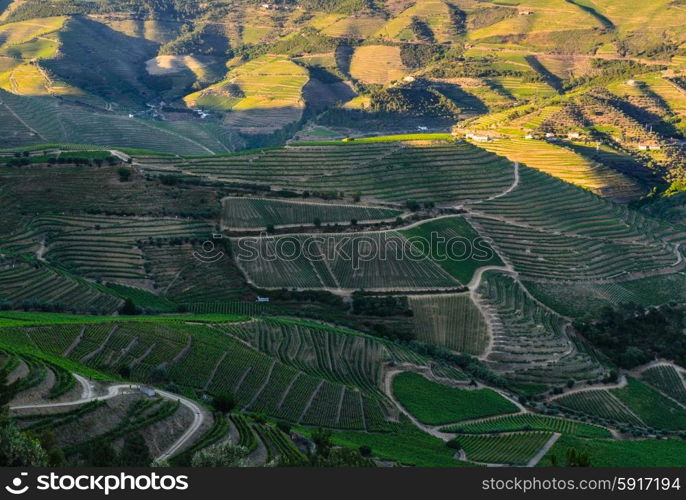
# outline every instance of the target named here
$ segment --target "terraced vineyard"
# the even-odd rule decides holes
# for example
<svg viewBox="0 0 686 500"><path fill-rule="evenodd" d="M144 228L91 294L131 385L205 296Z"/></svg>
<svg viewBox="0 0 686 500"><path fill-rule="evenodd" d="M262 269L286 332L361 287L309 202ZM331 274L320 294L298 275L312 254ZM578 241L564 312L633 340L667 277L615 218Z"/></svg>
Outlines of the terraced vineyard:
<svg viewBox="0 0 686 500"><path fill-rule="evenodd" d="M605 373L605 369L585 347L569 334L565 322L562 318L533 299L521 285L511 277L502 273L487 271L484 275L478 291L479 301L486 305L492 324L493 344L486 358L494 368L518 380L537 383L561 383L568 379L595 379Z"/></svg>
<svg viewBox="0 0 686 500"><path fill-rule="evenodd" d="M397 47L382 45L370 45L357 48L353 56L350 67L350 74L356 79L364 83L371 84L386 84L392 81L401 79L404 75L406 71L400 56L400 49Z"/></svg>
<svg viewBox="0 0 686 500"><path fill-rule="evenodd" d="M0 268L1 299L7 301L19 304L23 302L36 302L45 303L58 302L75 311L96 310L109 313L121 306L122 302L120 298L108 294L104 288L60 270L42 264L30 265L13 261L9 259L3 259L3 264Z"/></svg>
<svg viewBox="0 0 686 500"><path fill-rule="evenodd" d="M552 433L540 432L506 434L495 436L463 435L455 439L465 452L468 460L481 463L516 465L526 465L551 437Z"/></svg>
<svg viewBox="0 0 686 500"><path fill-rule="evenodd" d="M611 421L642 427L649 427L655 429L680 430L686 426L686 411L683 406L673 400L666 397L657 391L633 378L629 378L626 386L619 388L607 390L594 390L577 392L553 399L554 403L587 415L592 415Z"/></svg>
<svg viewBox="0 0 686 500"><path fill-rule="evenodd" d="M270 225L277 226L296 225L300 224L305 225L339 223L349 224L352 219L360 223L391 220L403 213L399 210L386 208L356 205L347 205L285 201L269 199L228 197L222 200L222 227L227 228L256 228L263 229Z"/></svg>
<svg viewBox="0 0 686 500"><path fill-rule="evenodd" d="M622 199L631 199L640 195L642 190L634 181L600 164L595 164L566 148L545 141L520 139L504 139L485 143L483 147L490 151L544 172L570 183L575 184L611 198Z"/></svg>
<svg viewBox="0 0 686 500"><path fill-rule="evenodd" d="M304 107L301 92L309 77L305 69L286 58L270 55L266 55L257 58L229 72L225 80L200 91L189 95L184 98L186 105L220 111L232 111L224 116L224 123L245 132L267 132L272 131L299 119Z"/></svg>
<svg viewBox="0 0 686 500"><path fill-rule="evenodd" d="M518 407L498 393L490 389L459 389L433 382L416 373L405 372L393 377L393 393L400 403L414 416L420 421L427 424L438 425L490 416L518 412ZM433 402L433 407L427 404Z"/></svg>
<svg viewBox="0 0 686 500"><path fill-rule="evenodd" d="M658 244L650 245L632 242L616 242L605 240L578 237L546 232L528 227L483 217L476 217L471 221L474 226L494 240L493 246L499 253L512 263L513 267L525 278L538 278L548 280L561 280L582 281L606 279L629 279L643 277L647 274L662 269L675 268L682 260L677 249Z"/></svg>
<svg viewBox="0 0 686 500"><path fill-rule="evenodd" d="M644 422L634 413L611 393L605 390L592 390L573 393L553 400L558 405L586 414L593 415L612 421L624 423L639 426L645 426Z"/></svg>
<svg viewBox="0 0 686 500"><path fill-rule="evenodd" d="M686 289L686 59L685 0L466 0L313 1L285 2L142 0L0 0L0 376L7 379L11 419L42 442L57 467L63 450L68 465L119 464L132 444L175 465L190 466L196 452L231 443L247 447L250 465L449 466L569 464L576 449L594 465L684 465L684 447L676 438L686 433L686 344L682 335ZM191 428L194 436L178 447L173 441ZM139 383L156 389L158 397L148 397ZM325 431L335 446L327 456Z"/></svg>
<svg viewBox="0 0 686 500"><path fill-rule="evenodd" d="M686 379L684 379L684 374L671 365L658 365L641 372L641 380L649 384L657 389L664 394L683 404L686 404Z"/></svg>
<svg viewBox="0 0 686 500"><path fill-rule="evenodd" d="M459 283L428 258L422 256L411 258L412 244L397 231L359 233L351 235L341 234L312 235L300 234L260 238L254 237L231 238L231 243L236 262L252 283L261 288L275 288L294 287L302 289L328 288L381 290L432 289L449 289L458 287Z"/></svg>
<svg viewBox="0 0 686 500"><path fill-rule="evenodd" d="M434 344L441 345L453 350L477 355L483 352L488 341L488 326L482 314L467 294L447 294L445 295L432 295L412 296L408 297L409 305L413 312L413 322L417 339Z"/></svg>
<svg viewBox="0 0 686 500"><path fill-rule="evenodd" d="M612 394L616 397L648 426L658 429L681 430L686 430L686 409L683 405L668 398L644 383L629 377L627 386L611 390Z"/></svg>
<svg viewBox="0 0 686 500"><path fill-rule="evenodd" d="M610 432L605 428L581 422L554 417L532 414L513 415L494 417L475 422L444 427L442 431L463 434L481 434L520 431L549 431L573 435L586 438L611 438Z"/></svg>
<svg viewBox="0 0 686 500"><path fill-rule="evenodd" d="M253 320L248 322L207 325L156 321L116 322L113 318L98 324L8 328L2 331L3 344L19 353L30 353L84 365L100 373L125 374L135 380L152 383L171 381L197 394L217 394L227 392L234 394L241 408L297 423L345 429L386 430L398 419L397 411L381 390L386 363L408 363L427 367L426 358L393 343L313 323L282 319ZM453 376L464 376L453 369Z"/></svg>
<svg viewBox="0 0 686 500"><path fill-rule="evenodd" d="M137 159L150 174L168 173L171 166L177 171L227 182L257 183L304 191L359 193L365 198L401 202L411 199L420 201L453 202L482 198L497 194L508 188L514 180L513 167L509 162L466 143L418 143L414 141L369 143L357 145L353 142L318 146L291 146L287 148L263 150L255 153L229 156L176 158L149 156L141 156Z"/></svg>
<svg viewBox="0 0 686 500"><path fill-rule="evenodd" d="M58 102L49 97L29 98L0 90L0 113L1 121L7 120L11 123L19 117L20 123L15 130L21 133L25 130L32 136L27 143L95 144L105 146L138 148L155 151L164 151L188 154L224 153L233 149L231 135L211 126L189 122L162 126L151 122L128 118L123 115L113 115L92 113L78 107L61 106Z"/></svg>
<svg viewBox="0 0 686 500"><path fill-rule="evenodd" d="M524 285L536 298L555 310L567 316L574 317L582 316L589 311L598 311L604 306L631 302L646 306L654 306L672 300L683 300L686 292L686 276L681 273L676 273L614 283L552 283L525 281Z"/></svg>

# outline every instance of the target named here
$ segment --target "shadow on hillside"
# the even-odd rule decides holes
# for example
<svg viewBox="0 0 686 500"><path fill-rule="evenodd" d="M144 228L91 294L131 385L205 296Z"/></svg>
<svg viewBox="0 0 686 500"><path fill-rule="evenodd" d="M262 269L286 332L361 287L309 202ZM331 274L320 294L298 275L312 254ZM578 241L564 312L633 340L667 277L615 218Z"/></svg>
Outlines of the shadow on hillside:
<svg viewBox="0 0 686 500"><path fill-rule="evenodd" d="M342 72L346 77L351 78L350 73L350 67L352 59L354 52L354 50L350 45L340 44L336 49L335 54L335 58L338 70Z"/></svg>
<svg viewBox="0 0 686 500"><path fill-rule="evenodd" d="M42 62L43 66L59 78L76 87L101 97L108 101L131 105L143 105L171 86L170 78L149 76L145 69L145 61L156 56L159 44L140 38L128 36L100 23L81 17L76 17L69 20L59 34L61 45L59 58Z"/></svg>
<svg viewBox="0 0 686 500"><path fill-rule="evenodd" d="M530 55L526 55L525 59L530 66L553 88L559 93L562 93L563 87L562 80L556 75L551 72L540 62L536 56Z"/></svg>
<svg viewBox="0 0 686 500"><path fill-rule="evenodd" d="M456 84L445 82L432 82L432 87L449 99L466 112L477 114L484 114L489 112L488 108L482 100L476 96L464 90L463 88Z"/></svg>
<svg viewBox="0 0 686 500"><path fill-rule="evenodd" d="M632 178L633 178L646 185L651 186L661 183L659 177L651 170L630 156L604 150L596 151L595 147L575 144L571 146L573 150L585 157L603 164Z"/></svg>

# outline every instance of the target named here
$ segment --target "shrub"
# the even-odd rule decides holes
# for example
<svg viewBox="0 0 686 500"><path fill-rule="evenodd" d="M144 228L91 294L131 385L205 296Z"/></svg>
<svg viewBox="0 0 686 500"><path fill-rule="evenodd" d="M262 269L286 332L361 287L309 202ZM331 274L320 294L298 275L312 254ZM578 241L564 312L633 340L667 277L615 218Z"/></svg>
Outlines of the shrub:
<svg viewBox="0 0 686 500"><path fill-rule="evenodd" d="M218 411L223 413L227 413L231 412L236 405L236 402L234 396L228 393L223 393L216 395L213 399L212 404L214 408Z"/></svg>

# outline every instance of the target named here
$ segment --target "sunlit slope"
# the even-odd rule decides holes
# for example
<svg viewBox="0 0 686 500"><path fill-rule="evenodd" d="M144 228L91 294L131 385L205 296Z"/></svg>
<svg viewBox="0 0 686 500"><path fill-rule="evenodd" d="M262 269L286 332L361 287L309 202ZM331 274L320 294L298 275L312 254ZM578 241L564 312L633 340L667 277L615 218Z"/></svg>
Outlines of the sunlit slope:
<svg viewBox="0 0 686 500"><path fill-rule="evenodd" d="M33 96L48 95L78 95L79 91L49 74L44 67L44 61L56 57L60 48L59 31L64 28L67 18L63 17L53 17L42 19L37 19L30 21L11 23L0 27L0 88L17 94Z"/></svg>
<svg viewBox="0 0 686 500"><path fill-rule="evenodd" d="M438 0L419 0L395 17L391 19L375 33L375 36L398 41L426 41L431 40L439 43L455 41L457 37L457 27L453 17L453 7L445 2Z"/></svg>
<svg viewBox="0 0 686 500"><path fill-rule="evenodd" d="M400 52L400 48L396 46L376 45L370 45L357 48L354 52L350 67L350 73L352 77L364 83L375 84L386 84L392 81L401 79L408 71L402 63Z"/></svg>
<svg viewBox="0 0 686 500"><path fill-rule="evenodd" d="M184 100L188 106L225 112L224 123L246 132L274 130L299 119L304 108L304 102L302 98L302 90L309 78L307 70L286 58L278 56L266 55L249 62L230 71L226 79L201 91L186 96Z"/></svg>
<svg viewBox="0 0 686 500"><path fill-rule="evenodd" d="M607 197L619 199L630 199L639 196L642 192L640 186L626 176L603 165L589 160L567 148L544 141L511 138L513 139L500 139L492 142L480 143L480 147L542 171L568 182L580 186Z"/></svg>

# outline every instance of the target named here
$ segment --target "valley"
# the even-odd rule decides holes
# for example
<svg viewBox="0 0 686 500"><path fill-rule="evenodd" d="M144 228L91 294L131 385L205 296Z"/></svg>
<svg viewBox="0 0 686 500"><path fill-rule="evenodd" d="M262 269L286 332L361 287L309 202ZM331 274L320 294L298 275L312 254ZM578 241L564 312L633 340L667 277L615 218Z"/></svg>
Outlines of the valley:
<svg viewBox="0 0 686 500"><path fill-rule="evenodd" d="M686 458L686 34L681 3L553 0L269 1L16 0L0 3L0 392L4 430L33 444L34 461L14 465L417 467L685 466Z"/></svg>

